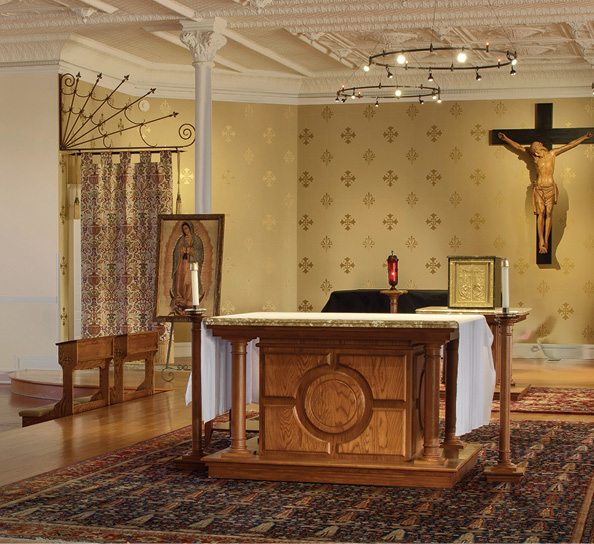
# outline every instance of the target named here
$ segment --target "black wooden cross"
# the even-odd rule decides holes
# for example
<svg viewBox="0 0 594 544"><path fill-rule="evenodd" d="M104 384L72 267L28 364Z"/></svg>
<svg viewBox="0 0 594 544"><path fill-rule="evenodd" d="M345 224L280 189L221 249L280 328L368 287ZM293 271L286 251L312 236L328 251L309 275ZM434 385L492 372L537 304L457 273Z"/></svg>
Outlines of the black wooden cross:
<svg viewBox="0 0 594 544"><path fill-rule="evenodd" d="M503 132L511 139L523 145L529 145L533 142L538 141L542 143L550 150L553 144L566 144L590 131L594 130L594 128L553 128L553 103L540 103L536 105L536 117L534 129L493 129L491 132L491 145L506 145L503 141L498 138L498 133ZM594 137L582 143L594 143Z"/></svg>
<svg viewBox="0 0 594 544"><path fill-rule="evenodd" d="M505 142L498 138L498 134L501 132L519 144L528 146L535 141L541 142L548 150L552 149L553 144L566 144L584 135L590 131L594 131L594 128L553 128L553 103L540 103L536 105L536 120L534 129L495 129L491 130L490 139L490 145L505 145ZM552 238L549 242L547 253L541 254L538 251L538 234L536 248L537 264L551 264L552 260ZM587 143L594 144L594 137L582 142Z"/></svg>

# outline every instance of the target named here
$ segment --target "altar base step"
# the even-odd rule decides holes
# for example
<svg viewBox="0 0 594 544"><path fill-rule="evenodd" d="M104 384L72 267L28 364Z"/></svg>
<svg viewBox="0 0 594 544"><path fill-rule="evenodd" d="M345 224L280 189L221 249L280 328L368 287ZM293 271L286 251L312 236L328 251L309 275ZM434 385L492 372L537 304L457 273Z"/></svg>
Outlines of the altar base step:
<svg viewBox="0 0 594 544"><path fill-rule="evenodd" d="M521 386L513 385L510 390L510 401L518 401L522 399L529 392L531 388L531 384ZM500 387L496 386L495 388L493 400L498 401L500 400ZM441 384L440 389L440 397L445 399L445 386Z"/></svg>
<svg viewBox="0 0 594 544"><path fill-rule="evenodd" d="M447 460L446 464L439 466L420 465L414 461L385 464L356 461L308 459L304 457L287 457L263 458L257 455L257 439L250 439L247 448L255 452L253 456L246 458L223 457L224 450L208 456L203 459L208 468L208 477L239 479L364 485L439 488L451 488L465 476L475 465L482 446L478 444L465 444L464 448L451 453L445 452Z"/></svg>

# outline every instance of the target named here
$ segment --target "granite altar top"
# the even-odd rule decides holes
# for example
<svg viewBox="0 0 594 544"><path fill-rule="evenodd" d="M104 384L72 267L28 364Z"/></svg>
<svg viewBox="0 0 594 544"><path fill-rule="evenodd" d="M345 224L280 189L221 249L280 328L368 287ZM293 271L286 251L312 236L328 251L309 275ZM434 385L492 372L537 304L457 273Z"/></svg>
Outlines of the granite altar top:
<svg viewBox="0 0 594 544"><path fill-rule="evenodd" d="M454 314L473 315L497 315L522 316L528 315L531 311L531 308L509 308L508 312L504 315L501 307L495 308L483 308L479 309L473 308L451 308L444 306L431 306L429 307L417 308L416 312L420 314L445 314L450 315Z"/></svg>
<svg viewBox="0 0 594 544"><path fill-rule="evenodd" d="M208 326L252 326L256 327L265 326L314 327L339 327L396 328L449 328L458 329L461 322L467 322L485 318L481 315L439 314L399 314L377 313L323 313L271 312L257 312L253 313L239 314L204 318L204 323Z"/></svg>

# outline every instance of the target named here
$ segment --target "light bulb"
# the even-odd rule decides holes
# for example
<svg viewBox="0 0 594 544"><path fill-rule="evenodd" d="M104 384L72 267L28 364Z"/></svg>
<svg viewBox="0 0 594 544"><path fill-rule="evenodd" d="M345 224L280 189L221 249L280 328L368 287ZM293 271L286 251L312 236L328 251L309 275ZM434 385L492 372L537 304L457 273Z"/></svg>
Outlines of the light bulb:
<svg viewBox="0 0 594 544"><path fill-rule="evenodd" d="M369 65L365 65L364 64L363 69L365 72L369 72L370 68Z"/></svg>
<svg viewBox="0 0 594 544"><path fill-rule="evenodd" d="M467 57L466 53L462 50L458 55L457 58L458 62L462 63L466 62L467 58Z"/></svg>
<svg viewBox="0 0 594 544"><path fill-rule="evenodd" d="M434 79L431 71L429 72L428 81L430 81L430 82L434 81Z"/></svg>
<svg viewBox="0 0 594 544"><path fill-rule="evenodd" d="M400 64L404 64L406 61L405 55L401 54L397 57L397 62Z"/></svg>
<svg viewBox="0 0 594 544"><path fill-rule="evenodd" d="M397 88L395 91L395 95L398 97L400 97L402 93L402 91L401 90Z"/></svg>

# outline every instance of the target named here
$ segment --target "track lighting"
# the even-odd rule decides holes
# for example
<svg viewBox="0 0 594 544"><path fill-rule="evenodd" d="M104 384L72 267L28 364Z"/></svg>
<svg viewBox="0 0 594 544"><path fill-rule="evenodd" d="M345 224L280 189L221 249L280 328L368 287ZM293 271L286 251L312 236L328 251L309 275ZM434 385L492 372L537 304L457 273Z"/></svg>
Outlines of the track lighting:
<svg viewBox="0 0 594 544"><path fill-rule="evenodd" d="M421 104L430 97L433 101L441 102L441 88L425 85L414 86L410 85L389 85L381 83L377 85L356 86L348 88L342 87L336 94L336 102L345 102L349 97L354 100L358 98L361 99L373 100L375 107L379 107L379 100L391 98L418 99Z"/></svg>
<svg viewBox="0 0 594 544"><path fill-rule="evenodd" d="M476 75L476 80L479 81L483 78L482 77L478 71L478 70L477 68Z"/></svg>
<svg viewBox="0 0 594 544"><path fill-rule="evenodd" d="M448 70L454 72L460 70L469 70L474 69L482 71L505 66L515 66L517 62L517 53L508 50L498 49L492 49L487 41L486 47L435 46L431 43L428 47L421 48L401 49L397 51L384 51L370 56L367 64L370 68L374 66L384 67L389 74L392 68L400 68L426 71L429 75L430 82L434 71L443 71ZM417 55L425 53L429 54L421 57L429 60L429 55L435 54L441 56L431 57L431 64L425 64L420 61L411 63L406 57L411 54ZM466 63L468 59L467 51L475 52L481 61L470 68ZM449 58L449 61L441 64L437 62L444 52L450 52L455 55L456 59ZM493 58L488 59L491 54Z"/></svg>
<svg viewBox="0 0 594 544"><path fill-rule="evenodd" d="M432 71L429 72L428 81L432 82L434 81L434 77L433 76Z"/></svg>

